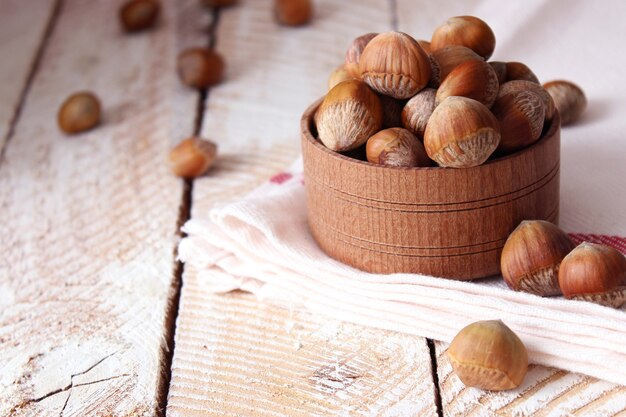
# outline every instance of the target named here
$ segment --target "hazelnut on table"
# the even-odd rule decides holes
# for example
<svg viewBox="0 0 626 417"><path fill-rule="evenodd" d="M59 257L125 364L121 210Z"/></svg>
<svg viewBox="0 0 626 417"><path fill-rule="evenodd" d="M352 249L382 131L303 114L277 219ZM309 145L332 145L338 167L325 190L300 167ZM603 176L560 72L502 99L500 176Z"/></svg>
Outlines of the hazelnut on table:
<svg viewBox="0 0 626 417"><path fill-rule="evenodd" d="M190 178L198 177L208 171L214 163L217 155L217 145L212 142L194 136L181 141L177 146L172 149L169 155L169 161L172 172L179 177Z"/></svg>
<svg viewBox="0 0 626 417"><path fill-rule="evenodd" d="M119 9L119 16L120 22L124 30L128 32L134 32L148 29L154 25L160 13L161 6L159 1L155 0L129 0Z"/></svg>
<svg viewBox="0 0 626 417"><path fill-rule="evenodd" d="M177 64L178 73L182 83L190 87L201 89L207 88L218 83L222 80L225 65L222 56L212 49L196 47L187 49L183 51L178 55Z"/></svg>
<svg viewBox="0 0 626 417"><path fill-rule="evenodd" d="M96 95L87 91L75 93L69 96L62 104L58 112L57 119L60 129L66 133L71 134L79 133L90 129L94 127L100 122L101 114L101 107L100 102Z"/></svg>

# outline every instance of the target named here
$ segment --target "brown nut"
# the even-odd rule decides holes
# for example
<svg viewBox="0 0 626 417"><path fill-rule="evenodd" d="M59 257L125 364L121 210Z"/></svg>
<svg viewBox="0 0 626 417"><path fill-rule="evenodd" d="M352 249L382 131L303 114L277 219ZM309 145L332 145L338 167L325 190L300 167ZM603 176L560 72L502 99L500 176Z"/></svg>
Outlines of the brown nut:
<svg viewBox="0 0 626 417"><path fill-rule="evenodd" d="M562 260L575 246L567 234L550 222L538 220L523 221L509 236L503 248L501 259L501 269L504 280L509 287L517 291L523 291L543 296L557 295L561 293L558 282L558 276L559 266Z"/></svg>
<svg viewBox="0 0 626 417"><path fill-rule="evenodd" d="M473 16L458 16L449 19L434 31L431 41L431 49L435 51L451 45L459 45L467 47L471 49L486 60L491 56L495 48L495 36L492 30L485 22L478 18Z"/></svg>
<svg viewBox="0 0 626 417"><path fill-rule="evenodd" d="M359 64L361 55L366 46L372 39L378 35L378 33L368 33L355 38L352 42L346 52L345 61L345 67L348 72L353 78L360 79L360 73Z"/></svg>
<svg viewBox="0 0 626 417"><path fill-rule="evenodd" d="M397 127L402 127L401 115L404 107L406 103L406 100L395 99L386 95L378 94L381 103L383 114L383 122L382 129Z"/></svg>
<svg viewBox="0 0 626 417"><path fill-rule="evenodd" d="M239 1L237 0L201 0L201 3L207 7L229 7L234 5Z"/></svg>
<svg viewBox="0 0 626 417"><path fill-rule="evenodd" d="M368 139L366 147L367 160L372 163L389 166L400 167L422 167L431 166L432 162L427 156L423 145L412 133L405 129L401 128L391 128L380 131Z"/></svg>
<svg viewBox="0 0 626 417"><path fill-rule="evenodd" d="M545 117L545 107L540 97L536 94L530 91L515 91L502 96L498 97L491 110L498 120L500 124L501 134L501 140L497 152L500 155L508 154L528 146L537 141L541 134Z"/></svg>
<svg viewBox="0 0 626 417"><path fill-rule="evenodd" d="M351 150L357 148L365 143L370 136L380 130L383 120L383 113L378 96L363 82L356 80L349 80L341 83L330 90L315 113L315 121L320 141L329 149L340 152Z"/></svg>
<svg viewBox="0 0 626 417"><path fill-rule="evenodd" d="M549 121L554 117L555 105L554 101L546 89L537 83L525 80L512 80L514 81L509 81L501 85L498 96L502 96L509 93L517 91L530 91L538 95L543 101L545 108L545 119Z"/></svg>
<svg viewBox="0 0 626 417"><path fill-rule="evenodd" d="M130 0L123 4L119 11L119 16L120 22L124 30L128 32L133 32L143 30L152 27L156 21L160 12L160 2L156 0Z"/></svg>
<svg viewBox="0 0 626 417"><path fill-rule="evenodd" d="M464 62L471 60L482 61L482 57L477 54L472 50L463 46L449 46L432 52L432 58L436 65L434 64L435 69L433 73L431 84L436 87L443 81L454 68Z"/></svg>
<svg viewBox="0 0 626 417"><path fill-rule="evenodd" d="M563 80L556 80L544 84L543 86L554 100L554 104L560 115L561 125L566 126L576 121L585 109L587 102L585 95L581 88L575 84L571 82Z"/></svg>
<svg viewBox="0 0 626 417"><path fill-rule="evenodd" d="M275 13L277 21L281 24L289 26L300 26L306 24L311 20L313 13L313 6L311 0L275 0Z"/></svg>
<svg viewBox="0 0 626 417"><path fill-rule="evenodd" d="M519 386L523 381L528 369L528 356L527 351L523 343L515 333L500 320L480 321L471 324L462 329L455 337L448 348L447 355L456 374L463 383L467 386L496 391L513 389Z"/></svg>
<svg viewBox="0 0 626 417"><path fill-rule="evenodd" d="M214 164L217 153L217 145L212 142L196 137L191 137L182 141L175 147L171 151L169 155L170 166L173 173L177 176L187 178L194 178L204 174Z"/></svg>
<svg viewBox="0 0 626 417"><path fill-rule="evenodd" d="M414 39L408 35L400 32L387 32L378 35L369 42L361 55L359 65L361 78L377 92L399 99L406 99L411 97L427 85L430 79L431 73L431 66L428 56Z"/></svg>
<svg viewBox="0 0 626 417"><path fill-rule="evenodd" d="M528 66L520 62L506 62L506 81L519 80L525 80L533 82L539 84L538 78Z"/></svg>
<svg viewBox="0 0 626 417"><path fill-rule="evenodd" d="M461 96L471 98L480 102L489 108L493 105L498 94L499 86L497 76L492 66L483 61L470 60L462 63L453 69L441 84L436 95L436 104L439 104L448 97L453 96Z"/></svg>
<svg viewBox="0 0 626 417"><path fill-rule="evenodd" d="M405 105L402 111L401 118L403 126L417 136L421 140L423 140L427 124L436 106L435 107L436 90L431 88L425 88L409 100Z"/></svg>
<svg viewBox="0 0 626 417"><path fill-rule="evenodd" d="M497 75L498 81L500 85L504 84L506 81L506 64L505 62L497 61L491 61L489 62L488 62L492 67Z"/></svg>
<svg viewBox="0 0 626 417"><path fill-rule="evenodd" d="M609 306L618 307L626 302L626 259L622 253L611 247L599 244L583 242L565 257L561 263L558 277L561 290L566 298L583 300Z"/></svg>
<svg viewBox="0 0 626 417"><path fill-rule="evenodd" d="M221 55L210 49L196 47L185 50L178 55L177 67L179 76L183 84L194 88L203 89L216 84L222 80L225 65Z"/></svg>
<svg viewBox="0 0 626 417"><path fill-rule="evenodd" d="M441 166L459 168L476 166L484 163L498 146L500 139L500 128L497 120L487 107L475 100L464 97L449 97L436 107L427 124L424 137L424 143L428 156Z"/></svg>
<svg viewBox="0 0 626 417"><path fill-rule="evenodd" d="M340 66L333 71L330 76L328 80L328 90L332 89L335 86L341 82L353 79L354 77L351 76L345 68L345 66Z"/></svg>
<svg viewBox="0 0 626 417"><path fill-rule="evenodd" d="M101 114L101 106L97 96L90 92L79 92L71 95L65 100L59 109L57 116L58 125L62 131L69 134L73 134L85 131L94 127L100 122Z"/></svg>

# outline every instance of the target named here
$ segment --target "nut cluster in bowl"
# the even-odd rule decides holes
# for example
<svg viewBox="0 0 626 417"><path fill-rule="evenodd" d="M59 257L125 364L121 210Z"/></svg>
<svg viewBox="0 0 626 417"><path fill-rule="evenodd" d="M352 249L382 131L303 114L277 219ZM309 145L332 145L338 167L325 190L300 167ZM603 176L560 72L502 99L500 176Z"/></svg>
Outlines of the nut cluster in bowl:
<svg viewBox="0 0 626 417"><path fill-rule="evenodd" d="M329 79L329 91L314 116L320 141L331 150L358 155L364 152L353 152L364 147L366 158L370 163L402 167L424 167L436 164L442 167L464 168L481 165L491 158L511 154L538 141L557 110L568 112L562 119L573 122L585 107L586 100L580 88L549 83L545 89L529 67L519 62L488 61L495 48L495 36L490 27L480 19L470 16L452 17L436 29L430 42L415 39L402 32L369 33L356 38L348 48L344 64L332 73ZM551 94L559 95L559 102Z"/></svg>

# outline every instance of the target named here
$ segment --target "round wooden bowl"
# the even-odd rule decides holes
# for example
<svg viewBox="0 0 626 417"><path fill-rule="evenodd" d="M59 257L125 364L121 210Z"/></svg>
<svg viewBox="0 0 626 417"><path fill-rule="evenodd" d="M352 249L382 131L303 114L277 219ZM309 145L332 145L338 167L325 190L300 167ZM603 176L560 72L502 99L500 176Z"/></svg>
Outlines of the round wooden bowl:
<svg viewBox="0 0 626 417"><path fill-rule="evenodd" d="M459 169L434 167L430 168L397 168L380 166L350 158L330 150L318 141L313 115L322 100L318 100L305 111L301 121L304 170L309 227L319 246L331 257L362 270L378 273L410 272L464 280L479 278L498 274L501 249L512 230L524 219L541 219L557 223L559 208L560 125L558 114L537 143L516 153L473 168Z"/></svg>

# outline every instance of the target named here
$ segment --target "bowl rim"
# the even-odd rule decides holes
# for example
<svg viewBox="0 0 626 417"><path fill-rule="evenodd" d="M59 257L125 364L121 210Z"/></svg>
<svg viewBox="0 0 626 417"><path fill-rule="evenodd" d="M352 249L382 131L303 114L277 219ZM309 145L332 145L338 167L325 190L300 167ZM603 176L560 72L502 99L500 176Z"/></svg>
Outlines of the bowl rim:
<svg viewBox="0 0 626 417"><path fill-rule="evenodd" d="M500 164L504 165L508 160L521 157L525 154L533 151L534 148L544 143L554 136L560 130L560 115L556 110L548 128L542 136L532 144L518 151L486 162L477 166L465 168L459 168L435 166L425 167L398 167L375 164L368 161L364 161L349 157L326 147L320 140L313 136L310 125L315 123L314 116L325 96L322 96L309 105L301 117L301 129L302 135L305 139L330 157L356 164L362 164L373 168L400 171L424 171L447 170L465 170L469 171L491 167L497 168Z"/></svg>

